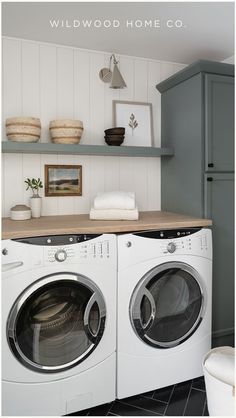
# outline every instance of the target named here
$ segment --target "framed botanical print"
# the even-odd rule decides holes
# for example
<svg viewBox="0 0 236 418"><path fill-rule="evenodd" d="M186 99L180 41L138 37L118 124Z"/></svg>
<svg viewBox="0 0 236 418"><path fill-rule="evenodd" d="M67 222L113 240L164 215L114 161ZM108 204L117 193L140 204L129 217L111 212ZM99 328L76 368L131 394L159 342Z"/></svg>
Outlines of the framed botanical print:
<svg viewBox="0 0 236 418"><path fill-rule="evenodd" d="M150 103L141 102L123 101L113 101L113 123L115 127L125 127L125 137L123 145L132 146L153 146L153 127L152 104Z"/></svg>

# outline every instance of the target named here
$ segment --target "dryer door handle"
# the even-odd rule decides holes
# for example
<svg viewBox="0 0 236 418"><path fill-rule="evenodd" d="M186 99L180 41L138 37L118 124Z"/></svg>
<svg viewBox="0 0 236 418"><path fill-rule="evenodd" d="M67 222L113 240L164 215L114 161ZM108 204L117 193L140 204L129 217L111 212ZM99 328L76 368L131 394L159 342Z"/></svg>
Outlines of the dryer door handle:
<svg viewBox="0 0 236 418"><path fill-rule="evenodd" d="M142 291L138 296L138 301L136 301L135 305L131 306L130 314L132 315L133 321L135 328L136 331L142 338L148 330L152 325L156 315L156 306L155 301L150 291L145 287L143 287ZM150 315L147 321L144 323L141 316L141 306L144 295L147 298L150 304Z"/></svg>
<svg viewBox="0 0 236 418"><path fill-rule="evenodd" d="M144 289L143 296L146 296L149 301L151 309L150 315L149 318L145 324L144 325L142 321L140 316L140 319L141 322L143 330L146 331L150 328L154 320L156 313L156 308L155 301L150 291L145 287ZM141 305L140 307L140 314L141 312Z"/></svg>
<svg viewBox="0 0 236 418"><path fill-rule="evenodd" d="M12 263L7 263L2 265L2 272L4 272L15 269L16 268L23 266L23 262L10 262Z"/></svg>

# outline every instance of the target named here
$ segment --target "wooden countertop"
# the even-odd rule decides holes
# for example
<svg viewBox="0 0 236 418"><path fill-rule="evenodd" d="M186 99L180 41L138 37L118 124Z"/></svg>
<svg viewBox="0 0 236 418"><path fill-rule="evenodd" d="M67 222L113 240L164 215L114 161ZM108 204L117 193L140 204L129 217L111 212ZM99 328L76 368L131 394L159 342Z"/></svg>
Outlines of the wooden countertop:
<svg viewBox="0 0 236 418"><path fill-rule="evenodd" d="M191 227L212 226L212 221L208 219L202 219L174 213L161 211L151 211L147 212L140 212L139 220L135 221L107 221L89 220L89 214L79 215L45 216L40 218L21 221L14 221L9 218L3 218L2 223L2 239L22 238L26 237L50 235L90 233L115 233L141 231L147 230L176 229L186 227Z"/></svg>

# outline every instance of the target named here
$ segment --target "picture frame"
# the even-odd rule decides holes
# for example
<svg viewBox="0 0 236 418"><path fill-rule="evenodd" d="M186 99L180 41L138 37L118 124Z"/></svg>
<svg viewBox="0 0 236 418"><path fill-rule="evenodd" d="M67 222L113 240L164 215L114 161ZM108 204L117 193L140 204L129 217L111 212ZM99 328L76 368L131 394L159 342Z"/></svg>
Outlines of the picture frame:
<svg viewBox="0 0 236 418"><path fill-rule="evenodd" d="M45 165L45 196L48 197L71 196L82 196L82 165Z"/></svg>
<svg viewBox="0 0 236 418"><path fill-rule="evenodd" d="M130 146L154 146L153 121L152 103L143 102L127 101L113 100L113 125L116 127L125 127L125 137L123 145Z"/></svg>

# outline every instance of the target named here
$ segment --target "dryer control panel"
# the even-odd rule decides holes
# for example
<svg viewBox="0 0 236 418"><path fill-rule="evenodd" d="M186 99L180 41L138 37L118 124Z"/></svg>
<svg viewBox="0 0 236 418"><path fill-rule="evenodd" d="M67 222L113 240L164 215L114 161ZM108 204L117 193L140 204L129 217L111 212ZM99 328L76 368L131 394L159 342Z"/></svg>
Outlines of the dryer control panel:
<svg viewBox="0 0 236 418"><path fill-rule="evenodd" d="M134 234L145 238L150 238L158 240L160 247L160 252L163 254L172 254L191 253L195 251L202 253L204 255L207 251L209 247L209 230L202 228L190 228L186 229L155 231L148 231ZM211 239L210 242L211 245Z"/></svg>
<svg viewBox="0 0 236 418"><path fill-rule="evenodd" d="M151 260L157 260L157 262L165 262L173 260L177 261L181 259L182 255L186 261L188 256L191 264L191 256L203 257L212 260L212 234L210 228L189 228L187 229L177 229L173 231L168 230L156 231L147 231L130 234L118 235L118 266L122 265L122 268L126 268L129 266L134 265Z"/></svg>
<svg viewBox="0 0 236 418"><path fill-rule="evenodd" d="M172 254L176 252L179 253L185 252L190 253L194 250L198 249L199 250L203 253L207 251L208 249L208 242L207 235L203 233L203 234L197 237L190 237L183 239L180 238L164 242L160 244L160 248L161 248L163 254Z"/></svg>

